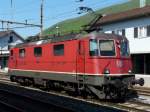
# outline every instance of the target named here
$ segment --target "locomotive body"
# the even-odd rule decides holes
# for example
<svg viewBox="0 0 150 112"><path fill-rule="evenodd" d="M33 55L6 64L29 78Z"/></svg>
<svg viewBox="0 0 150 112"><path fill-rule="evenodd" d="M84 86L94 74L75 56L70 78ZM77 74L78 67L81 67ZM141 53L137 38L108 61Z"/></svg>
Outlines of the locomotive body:
<svg viewBox="0 0 150 112"><path fill-rule="evenodd" d="M136 84L140 84L143 85L143 79L135 80L135 75L131 73L132 67L130 56L129 52L128 41L125 37L120 36L111 34L106 34L90 33L92 34L85 35L67 36L34 42L27 43L18 45L10 50L9 67L9 73L11 81L14 81L19 83L28 85L35 84L42 85L50 89L57 86L66 89L76 92L82 93L83 91L89 94L94 94L101 99L108 98L115 98L124 95L129 86Z"/></svg>

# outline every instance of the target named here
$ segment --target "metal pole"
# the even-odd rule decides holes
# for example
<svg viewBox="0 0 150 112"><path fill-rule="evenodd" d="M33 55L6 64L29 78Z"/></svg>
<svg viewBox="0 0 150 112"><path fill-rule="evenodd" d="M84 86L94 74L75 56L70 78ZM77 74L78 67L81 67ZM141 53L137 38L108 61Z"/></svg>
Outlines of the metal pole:
<svg viewBox="0 0 150 112"><path fill-rule="evenodd" d="M14 19L13 14L13 0L11 0L11 19L13 20Z"/></svg>
<svg viewBox="0 0 150 112"><path fill-rule="evenodd" d="M42 0L41 3L41 31L40 36L42 36L43 26L43 8L44 0Z"/></svg>

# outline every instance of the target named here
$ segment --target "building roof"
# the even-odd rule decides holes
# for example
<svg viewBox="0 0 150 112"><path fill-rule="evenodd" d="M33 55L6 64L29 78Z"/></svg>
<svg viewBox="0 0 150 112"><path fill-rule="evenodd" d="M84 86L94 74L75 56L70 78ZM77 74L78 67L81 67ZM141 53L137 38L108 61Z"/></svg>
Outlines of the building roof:
<svg viewBox="0 0 150 112"><path fill-rule="evenodd" d="M138 8L137 8L130 10L118 13L108 15L104 16L100 19L99 20L95 25L96 26L107 24L116 22L128 20L142 17L149 16L150 14L150 6L144 6L146 7Z"/></svg>
<svg viewBox="0 0 150 112"><path fill-rule="evenodd" d="M10 30L6 31L0 31L0 38L2 38L11 34L15 34L18 38L24 42L26 40L22 39L24 38L22 37L14 31L13 30Z"/></svg>

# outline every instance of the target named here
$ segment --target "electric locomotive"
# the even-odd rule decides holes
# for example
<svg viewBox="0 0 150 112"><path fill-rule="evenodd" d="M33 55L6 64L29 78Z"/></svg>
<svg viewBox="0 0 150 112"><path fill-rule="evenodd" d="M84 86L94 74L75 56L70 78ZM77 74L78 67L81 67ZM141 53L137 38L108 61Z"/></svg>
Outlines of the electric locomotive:
<svg viewBox="0 0 150 112"><path fill-rule="evenodd" d="M94 95L101 99L114 99L124 97L130 86L137 84L144 85L144 79L135 80L135 76L132 72L132 65L129 50L129 42L125 37L113 34L90 33L83 35L79 34L75 35L68 35L57 38L57 37L39 41L20 44L17 45L10 50L9 67L9 73L11 81L26 85L39 85L49 89L58 88L56 87L71 91L74 93L78 93L86 95Z"/></svg>

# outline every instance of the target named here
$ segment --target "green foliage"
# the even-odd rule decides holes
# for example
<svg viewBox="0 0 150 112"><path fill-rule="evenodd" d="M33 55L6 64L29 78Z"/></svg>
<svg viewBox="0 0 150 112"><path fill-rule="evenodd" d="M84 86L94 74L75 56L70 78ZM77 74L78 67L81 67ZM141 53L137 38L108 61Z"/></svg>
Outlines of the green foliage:
<svg viewBox="0 0 150 112"><path fill-rule="evenodd" d="M63 21L52 26L45 30L44 30L43 34L45 35L50 34L56 34L57 30L56 29L57 24L59 27L59 32L62 34L68 32L77 32L82 29L82 26L87 24L94 19L95 16L92 14L86 14L86 15L79 17ZM125 3L119 4L105 8L101 9L96 11L96 13L101 14L107 14L105 15L109 14L121 12L128 10L135 9L133 8L138 8L139 6L139 0L129 0L129 1ZM150 4L150 0L147 0L146 3L147 5Z"/></svg>

